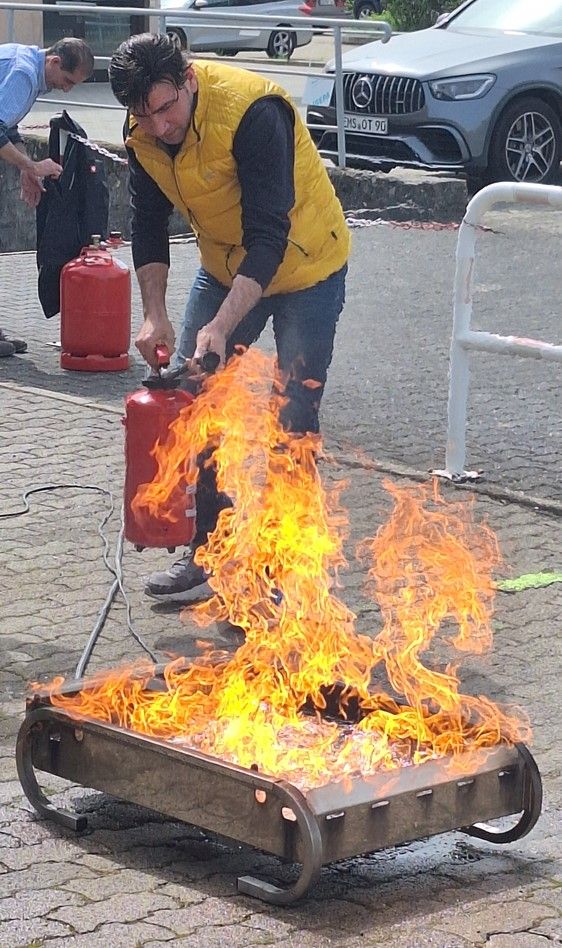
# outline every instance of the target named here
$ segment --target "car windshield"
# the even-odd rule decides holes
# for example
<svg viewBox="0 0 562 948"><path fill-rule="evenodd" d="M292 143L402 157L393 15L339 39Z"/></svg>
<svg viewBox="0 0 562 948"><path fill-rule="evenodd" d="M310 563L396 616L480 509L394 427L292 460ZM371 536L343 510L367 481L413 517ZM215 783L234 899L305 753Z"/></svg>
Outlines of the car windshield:
<svg viewBox="0 0 562 948"><path fill-rule="evenodd" d="M471 29L493 30L562 35L562 0L534 0L533 4L525 0L513 0L509 3L504 0L477 0L463 10L446 25L448 29Z"/></svg>

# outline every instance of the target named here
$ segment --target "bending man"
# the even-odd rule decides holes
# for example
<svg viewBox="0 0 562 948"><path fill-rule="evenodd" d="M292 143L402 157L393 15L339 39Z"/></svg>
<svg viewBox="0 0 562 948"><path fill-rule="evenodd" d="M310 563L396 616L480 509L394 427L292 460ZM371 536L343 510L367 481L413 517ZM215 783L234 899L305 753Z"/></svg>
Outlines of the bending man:
<svg viewBox="0 0 562 948"><path fill-rule="evenodd" d="M62 172L61 166L50 159L35 161L28 156L17 128L18 124L30 110L40 94L55 89L69 92L75 85L88 79L93 72L94 60L91 50L83 40L74 38L63 38L47 49L13 43L0 45L0 158L20 170L22 199L32 208L36 207L44 190L42 181L44 177L58 178ZM21 340L9 341L0 328L0 356L9 356L27 349L26 343Z"/></svg>
<svg viewBox="0 0 562 948"><path fill-rule="evenodd" d="M175 349L175 333L165 308L169 257L167 224L173 205L185 215L197 236L202 263L190 292L175 359L177 363L212 350L227 360L236 345L252 345L272 316L279 368L286 380L283 422L293 432L319 431L318 411L332 354L336 325L343 306L350 239L343 212L312 139L285 91L263 77L219 63L201 60L191 63L167 36L144 34L131 37L114 53L108 74L115 97L129 110L126 133L133 212L132 231L133 257L143 302L144 322L135 344L147 362L155 367L155 347L161 343ZM205 542L227 500L217 493L213 471L201 471L197 492L197 533L192 549L168 570L151 575L145 593L162 601L191 601L208 591L205 572L192 560L195 548ZM320 383L315 387L303 384L309 379Z"/></svg>

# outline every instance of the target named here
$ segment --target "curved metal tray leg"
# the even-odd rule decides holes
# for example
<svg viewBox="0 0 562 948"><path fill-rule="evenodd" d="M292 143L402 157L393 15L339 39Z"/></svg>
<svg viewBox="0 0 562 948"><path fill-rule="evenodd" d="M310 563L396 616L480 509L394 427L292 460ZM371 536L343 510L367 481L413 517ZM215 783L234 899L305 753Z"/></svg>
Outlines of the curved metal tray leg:
<svg viewBox="0 0 562 948"><path fill-rule="evenodd" d="M297 790L285 782L279 782L286 796L285 805L289 807L295 815L302 840L305 853L300 876L294 884L286 888L279 887L272 883L250 876L239 877L237 881L238 891L274 905L289 905L304 896L313 882L318 878L322 864L323 848L321 833L315 817L302 794Z"/></svg>
<svg viewBox="0 0 562 948"><path fill-rule="evenodd" d="M522 744L516 744L517 749L524 762L524 786L523 799L524 807L521 817L513 827L503 831L489 824L481 823L474 824L468 827L463 827L461 831L469 835L496 844L504 844L514 842L529 833L537 821L542 809L542 781L537 765L532 755L526 746Z"/></svg>
<svg viewBox="0 0 562 948"><path fill-rule="evenodd" d="M41 725L41 720L45 715L40 712L44 709L37 709L27 715L19 730L16 747L16 762L19 779L26 797L39 814L54 821L60 825L78 832L84 831L87 826L87 816L77 816L65 810L57 809L44 794L38 784L33 767L32 754L33 729Z"/></svg>

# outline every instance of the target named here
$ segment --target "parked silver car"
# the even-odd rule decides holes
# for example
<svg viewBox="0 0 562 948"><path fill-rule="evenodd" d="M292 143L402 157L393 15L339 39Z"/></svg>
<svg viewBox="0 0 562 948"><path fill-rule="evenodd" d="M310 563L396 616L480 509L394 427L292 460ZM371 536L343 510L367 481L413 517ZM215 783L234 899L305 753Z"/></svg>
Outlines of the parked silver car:
<svg viewBox="0 0 562 948"><path fill-rule="evenodd" d="M310 43L313 35L312 30L301 30L293 26L305 17L325 15L325 5L321 7L322 13L317 12L309 3L296 0L228 0L161 0L161 9L178 8L195 13L224 13L224 28L214 25L194 25L172 15L166 17L166 32L175 38L181 47L196 52L213 52L232 56L243 50L263 50L272 58L290 58L295 48ZM253 26L236 19L240 14L276 16L280 22L274 27ZM336 8L336 0L326 0L326 7Z"/></svg>
<svg viewBox="0 0 562 948"><path fill-rule="evenodd" d="M356 48L344 56L344 98L347 158L351 167L388 169L396 165L467 172L479 180L553 181L559 175L562 151L562 0L534 0L533 4L503 0L469 0L431 29L395 35L386 46L377 42ZM336 124L334 92L324 91L324 96L308 97L308 125ZM322 155L337 158L336 133L310 129ZM333 63L325 71L333 74Z"/></svg>

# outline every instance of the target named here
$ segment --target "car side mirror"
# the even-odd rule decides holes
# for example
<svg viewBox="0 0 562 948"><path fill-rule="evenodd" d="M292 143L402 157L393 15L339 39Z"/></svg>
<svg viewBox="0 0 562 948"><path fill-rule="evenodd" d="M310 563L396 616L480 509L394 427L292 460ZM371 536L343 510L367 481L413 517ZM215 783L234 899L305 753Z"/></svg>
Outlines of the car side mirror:
<svg viewBox="0 0 562 948"><path fill-rule="evenodd" d="M193 4L193 8L198 10L201 9L207 8L209 5L208 0L196 0Z"/></svg>

